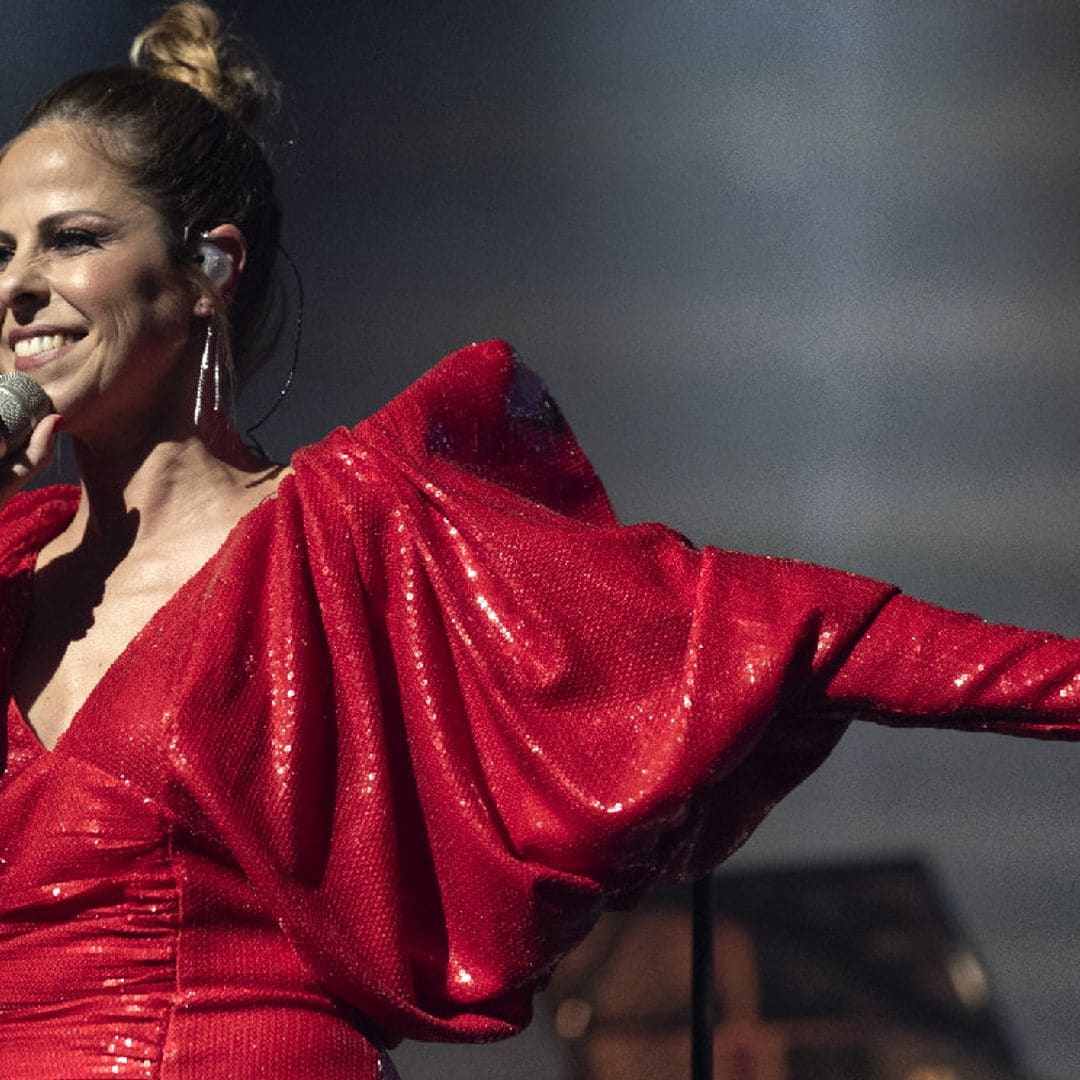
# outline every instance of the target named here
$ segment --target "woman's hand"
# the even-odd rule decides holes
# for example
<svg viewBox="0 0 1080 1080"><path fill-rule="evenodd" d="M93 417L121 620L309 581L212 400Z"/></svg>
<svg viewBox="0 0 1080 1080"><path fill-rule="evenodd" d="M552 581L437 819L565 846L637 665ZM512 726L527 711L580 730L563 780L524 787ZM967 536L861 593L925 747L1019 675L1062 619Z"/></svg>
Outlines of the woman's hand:
<svg viewBox="0 0 1080 1080"><path fill-rule="evenodd" d="M47 466L51 459L57 436L62 427L62 417L55 413L47 416L36 426L26 447L0 462L0 508L37 473Z"/></svg>

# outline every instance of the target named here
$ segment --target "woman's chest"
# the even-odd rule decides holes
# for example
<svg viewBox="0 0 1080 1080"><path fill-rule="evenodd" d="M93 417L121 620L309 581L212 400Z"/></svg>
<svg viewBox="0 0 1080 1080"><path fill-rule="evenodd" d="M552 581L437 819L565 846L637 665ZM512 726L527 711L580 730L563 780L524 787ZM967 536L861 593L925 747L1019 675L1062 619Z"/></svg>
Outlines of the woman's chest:
<svg viewBox="0 0 1080 1080"><path fill-rule="evenodd" d="M194 536L186 551L174 548L151 556L110 564L82 558L78 551L55 554L43 549L30 573L0 584L0 607L8 618L11 634L0 645L0 666L6 673L6 684L30 728L46 749L52 749L63 735L89 712L86 722L100 733L122 719L127 727L145 728L159 707L167 711L213 668L234 666L237 650L257 651L258 623L242 619L241 612L259 604L261 584L258 561L247 557L249 544L259 547L259 530L248 530L216 548Z"/></svg>
<svg viewBox="0 0 1080 1080"><path fill-rule="evenodd" d="M10 665L10 689L25 719L45 747L51 749L109 671L141 631L166 604L182 582L170 580L170 575L162 575L156 586L124 588L123 582L98 588L91 579L68 581L50 579L48 566L34 578L24 628Z"/></svg>

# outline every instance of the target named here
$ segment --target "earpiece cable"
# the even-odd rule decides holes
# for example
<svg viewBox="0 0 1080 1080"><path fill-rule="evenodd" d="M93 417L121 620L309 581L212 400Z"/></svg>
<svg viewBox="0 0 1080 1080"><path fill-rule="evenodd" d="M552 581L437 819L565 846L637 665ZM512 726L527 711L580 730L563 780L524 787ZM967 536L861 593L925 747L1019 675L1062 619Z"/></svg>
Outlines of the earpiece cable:
<svg viewBox="0 0 1080 1080"><path fill-rule="evenodd" d="M247 428L245 433L250 443L263 457L267 456L261 444L254 433L273 416L290 390L298 368L302 335L304 304L304 290L301 274L296 264L284 246L279 245L279 252L289 266L295 281L297 293L297 311L295 324L292 360L287 376L279 391L275 400L259 420Z"/></svg>

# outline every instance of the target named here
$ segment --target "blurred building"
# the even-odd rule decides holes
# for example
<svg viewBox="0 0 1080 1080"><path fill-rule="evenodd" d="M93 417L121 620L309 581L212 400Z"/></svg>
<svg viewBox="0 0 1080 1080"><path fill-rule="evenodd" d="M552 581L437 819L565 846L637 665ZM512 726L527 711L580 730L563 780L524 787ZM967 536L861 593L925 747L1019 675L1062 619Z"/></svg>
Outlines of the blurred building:
<svg viewBox="0 0 1080 1080"><path fill-rule="evenodd" d="M721 1080L1017 1080L1021 1075L991 998L987 975L923 863L911 860L861 863L826 868L719 874L716 880L714 1076ZM547 995L557 1033L565 1044L572 1080L664 1080L690 1076L691 917L688 890L662 892L636 912L607 915L586 942L561 965Z"/></svg>

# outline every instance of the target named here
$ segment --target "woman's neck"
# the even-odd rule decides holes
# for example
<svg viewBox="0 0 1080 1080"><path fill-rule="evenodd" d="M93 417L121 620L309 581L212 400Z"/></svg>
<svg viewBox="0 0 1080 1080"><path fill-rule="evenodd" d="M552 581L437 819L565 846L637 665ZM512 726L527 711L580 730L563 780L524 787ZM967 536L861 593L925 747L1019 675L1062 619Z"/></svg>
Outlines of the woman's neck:
<svg viewBox="0 0 1080 1080"><path fill-rule="evenodd" d="M143 446L128 446L124 452L106 451L75 440L75 456L81 481L81 496L77 512L67 533L67 543L74 546L85 541L131 551L135 546L150 549L182 543L184 538L227 529L253 505L273 489L273 479L282 470L247 448L230 428L215 438L212 446L192 432L185 437L154 440Z"/></svg>

